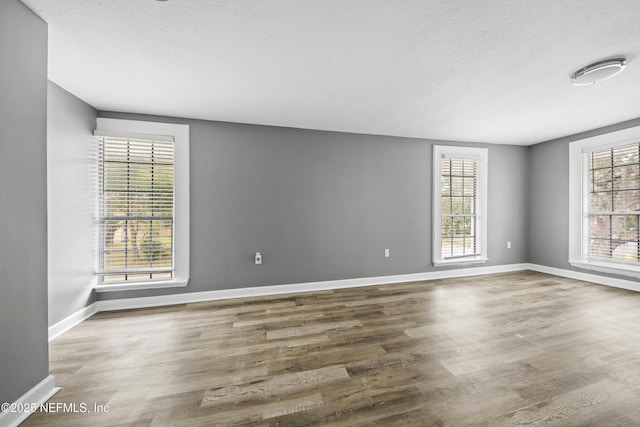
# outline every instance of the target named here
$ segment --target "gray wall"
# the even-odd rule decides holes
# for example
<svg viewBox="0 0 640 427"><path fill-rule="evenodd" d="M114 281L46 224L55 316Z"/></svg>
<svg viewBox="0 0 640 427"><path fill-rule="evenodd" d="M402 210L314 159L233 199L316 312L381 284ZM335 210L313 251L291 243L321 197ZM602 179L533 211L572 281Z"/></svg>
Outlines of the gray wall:
<svg viewBox="0 0 640 427"><path fill-rule="evenodd" d="M95 170L96 146L91 140L96 124L97 111L90 106L55 84L49 81L47 107L48 112L47 135L48 229L48 280L49 324L50 326L96 301L93 288L97 281L95 274L96 254L95 226L96 178Z"/></svg>
<svg viewBox="0 0 640 427"><path fill-rule="evenodd" d="M570 142L631 127L640 125L640 118L614 125L554 140L534 145L529 147L528 211L529 215L528 227L529 243L528 262L546 266L579 271L568 263L569 251L569 148ZM596 273L605 276L612 276L602 273ZM593 270L587 273L594 274Z"/></svg>
<svg viewBox="0 0 640 427"><path fill-rule="evenodd" d="M364 277L433 271L431 260L431 221L432 145L438 141L352 134L101 112L100 117L161 121L190 124L191 134L191 280L188 288L180 289L108 293L101 293L98 299L107 299ZM485 266L526 262L526 205L527 147L478 144L489 148L489 261ZM263 254L263 266L253 265L253 254L258 251ZM383 258L384 248L391 249L391 258ZM506 240L513 241L513 249L506 249Z"/></svg>
<svg viewBox="0 0 640 427"><path fill-rule="evenodd" d="M529 168L528 191L529 219L528 223L529 247L528 259L531 263L562 268L568 268L569 198L569 143L553 141L529 147Z"/></svg>
<svg viewBox="0 0 640 427"><path fill-rule="evenodd" d="M48 376L47 312L46 148L47 25L18 0L2 0L0 4L0 180L0 323L0 402L13 402Z"/></svg>

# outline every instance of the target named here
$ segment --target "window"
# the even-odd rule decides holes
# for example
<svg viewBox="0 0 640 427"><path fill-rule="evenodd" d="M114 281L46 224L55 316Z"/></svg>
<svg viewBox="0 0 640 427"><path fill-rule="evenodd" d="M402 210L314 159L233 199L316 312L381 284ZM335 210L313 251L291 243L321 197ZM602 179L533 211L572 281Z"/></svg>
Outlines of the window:
<svg viewBox="0 0 640 427"><path fill-rule="evenodd" d="M634 143L595 151L585 155L588 171L586 194L588 194L587 214L589 226L586 231L588 239L587 258L594 259L638 264L640 254L638 250L639 234L638 220L640 216L640 165L639 161L640 143Z"/></svg>
<svg viewBox="0 0 640 427"><path fill-rule="evenodd" d="M573 266L613 273L640 276L640 133L637 127L572 143L571 150L570 187L571 191L570 222L570 261Z"/></svg>
<svg viewBox="0 0 640 427"><path fill-rule="evenodd" d="M170 140L100 137L99 178L100 275L103 282L142 280L173 279L174 158L174 140Z"/></svg>
<svg viewBox="0 0 640 427"><path fill-rule="evenodd" d="M188 280L188 126L99 118L96 133L99 147L98 164L99 185L98 192L98 275L100 279L97 289L102 291L113 290L145 289L153 287L184 286Z"/></svg>
<svg viewBox="0 0 640 427"><path fill-rule="evenodd" d="M434 217L433 261L434 265L465 264L487 262L486 226L487 222L487 180L488 150L484 148L434 146Z"/></svg>

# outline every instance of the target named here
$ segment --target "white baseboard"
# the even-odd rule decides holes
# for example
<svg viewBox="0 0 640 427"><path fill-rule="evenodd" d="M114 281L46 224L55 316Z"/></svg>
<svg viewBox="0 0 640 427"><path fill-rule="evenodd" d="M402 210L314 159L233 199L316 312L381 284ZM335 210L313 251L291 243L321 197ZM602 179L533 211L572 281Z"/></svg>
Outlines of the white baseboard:
<svg viewBox="0 0 640 427"><path fill-rule="evenodd" d="M628 280L612 278L598 275L528 263L434 271L420 273L326 281L220 290L201 292L184 293L168 295L98 301L55 324L49 328L49 340L51 341L84 320L98 312L154 307L247 297L263 296L347 288L388 284L462 277L518 271L529 269L534 271L640 292L640 283Z"/></svg>
<svg viewBox="0 0 640 427"><path fill-rule="evenodd" d="M528 269L549 274L589 282L609 286L640 292L640 283L636 281L615 278L594 274L546 266L534 264L528 264Z"/></svg>
<svg viewBox="0 0 640 427"><path fill-rule="evenodd" d="M18 409L34 407L38 407L43 404L59 391L60 387L55 387L55 380L53 376L49 375L39 383L12 404ZM7 427L16 427L31 415L31 411L16 411L12 412L0 412L0 426Z"/></svg>
<svg viewBox="0 0 640 427"><path fill-rule="evenodd" d="M109 311L182 304L245 297L261 296L338 289L387 284L471 276L524 270L528 268L528 264L511 264L506 265L437 271L410 274L361 278L279 285L187 293L157 296L98 301L98 311Z"/></svg>
<svg viewBox="0 0 640 427"><path fill-rule="evenodd" d="M49 342L50 342L70 329L93 315L98 312L98 304L94 302L90 305L82 309L60 321L49 327L48 330Z"/></svg>

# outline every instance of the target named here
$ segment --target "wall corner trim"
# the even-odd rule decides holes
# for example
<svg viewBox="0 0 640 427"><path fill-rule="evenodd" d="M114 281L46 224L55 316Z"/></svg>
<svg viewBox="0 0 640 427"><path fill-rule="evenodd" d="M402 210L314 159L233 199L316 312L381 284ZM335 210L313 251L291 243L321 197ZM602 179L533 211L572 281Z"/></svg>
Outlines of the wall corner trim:
<svg viewBox="0 0 640 427"><path fill-rule="evenodd" d="M87 306L56 323L48 328L48 337L50 343L53 340L66 332L75 326L98 312L98 306L95 302L88 306Z"/></svg>
<svg viewBox="0 0 640 427"><path fill-rule="evenodd" d="M613 287L620 288L633 291L640 292L640 282L629 280L610 277L600 275L565 269L535 264L528 264L528 269L535 271L554 275L593 283Z"/></svg>
<svg viewBox="0 0 640 427"><path fill-rule="evenodd" d="M55 386L55 378L49 375L38 384L31 389L12 404L21 409L25 407L31 408L36 406L36 409L47 401L61 389ZM16 427L30 416L33 411L12 411L10 412L0 412L0 426L12 427Z"/></svg>
<svg viewBox="0 0 640 427"><path fill-rule="evenodd" d="M314 282L257 287L253 287L175 294L158 296L98 301L98 311L106 311L131 309L183 304L237 298L273 295L337 289L410 282L482 275L524 270L528 268L528 264L510 264L506 265L480 267L387 276L383 276Z"/></svg>

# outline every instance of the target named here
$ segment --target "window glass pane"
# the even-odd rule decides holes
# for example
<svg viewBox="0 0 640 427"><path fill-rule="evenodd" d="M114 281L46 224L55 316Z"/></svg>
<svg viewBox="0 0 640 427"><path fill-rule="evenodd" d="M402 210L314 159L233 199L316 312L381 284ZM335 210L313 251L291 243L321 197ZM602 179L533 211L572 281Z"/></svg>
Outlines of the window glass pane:
<svg viewBox="0 0 640 427"><path fill-rule="evenodd" d="M615 167L614 170L613 186L614 190L639 189L639 179L640 177L638 164L634 164L636 165Z"/></svg>
<svg viewBox="0 0 640 427"><path fill-rule="evenodd" d="M589 256L595 258L611 258L611 249L612 251L611 241L609 240L589 239Z"/></svg>
<svg viewBox="0 0 640 427"><path fill-rule="evenodd" d="M612 161L611 150L604 150L602 151L594 152L591 157L591 169L608 168L612 166Z"/></svg>
<svg viewBox="0 0 640 427"><path fill-rule="evenodd" d="M444 237L443 236L442 243L442 257L445 258L451 257L453 254L453 247L452 238Z"/></svg>
<svg viewBox="0 0 640 427"><path fill-rule="evenodd" d="M613 168L607 168L605 169L601 169L591 170L590 177L592 181L592 191L594 192L611 191L613 187L612 185L613 177L612 179Z"/></svg>
<svg viewBox="0 0 640 427"><path fill-rule="evenodd" d="M471 255L476 253L475 248L476 250L475 245L476 239L473 239L475 238L469 236L465 236L464 243L464 255Z"/></svg>
<svg viewBox="0 0 640 427"><path fill-rule="evenodd" d="M451 198L449 197L443 196L441 199L441 210L443 214L450 214L452 213L451 204Z"/></svg>
<svg viewBox="0 0 640 427"><path fill-rule="evenodd" d="M463 183L464 187L463 194L467 196L471 196L475 195L476 191L475 184L475 177L466 177L464 178L463 179Z"/></svg>
<svg viewBox="0 0 640 427"><path fill-rule="evenodd" d="M612 192L599 192L597 193L591 193L590 198L590 208L592 212L610 212L612 209Z"/></svg>
<svg viewBox="0 0 640 427"><path fill-rule="evenodd" d="M462 196L463 194L463 178L458 176L455 176L451 177L451 195L456 196Z"/></svg>
<svg viewBox="0 0 640 427"><path fill-rule="evenodd" d="M614 216L612 220L612 238L614 239L627 241L632 240L637 240L637 232L638 234L637 225L637 216Z"/></svg>
<svg viewBox="0 0 640 427"><path fill-rule="evenodd" d="M126 259L126 253L124 250L124 244L117 246L122 248L122 250L108 250L104 252L104 268L108 270L121 270L126 268L125 257Z"/></svg>
<svg viewBox="0 0 640 427"><path fill-rule="evenodd" d="M172 229L172 220L154 220L148 221L145 225L139 245L140 257L152 267L171 267Z"/></svg>
<svg viewBox="0 0 640 427"><path fill-rule="evenodd" d="M637 262L639 258L638 257L638 242L616 242L614 248L612 255L612 259L619 261L626 262Z"/></svg>
<svg viewBox="0 0 640 427"><path fill-rule="evenodd" d="M463 233L467 236L473 236L474 234L474 228L475 218L473 217L466 217L464 218L463 227Z"/></svg>
<svg viewBox="0 0 640 427"><path fill-rule="evenodd" d="M468 160L464 161L464 175L466 176L470 176L474 177L476 176L477 168L477 162L472 160Z"/></svg>
<svg viewBox="0 0 640 427"><path fill-rule="evenodd" d="M450 199L451 211L452 214L459 214L463 213L463 201L464 201L463 197L451 197Z"/></svg>
<svg viewBox="0 0 640 427"><path fill-rule="evenodd" d="M468 214L472 215L475 214L475 198L469 197L465 197L462 202L462 208L459 212L464 214Z"/></svg>
<svg viewBox="0 0 640 427"><path fill-rule="evenodd" d="M625 191L620 191L614 192L614 211L640 211L640 190L629 190Z"/></svg>
<svg viewBox="0 0 640 427"><path fill-rule="evenodd" d="M463 218L459 217L453 217L452 220L451 234L454 236L459 236L462 234L463 222Z"/></svg>
<svg viewBox="0 0 640 427"><path fill-rule="evenodd" d="M441 232L443 237L447 237L452 235L453 233L453 218L451 217L443 217L442 220L442 230Z"/></svg>
<svg viewBox="0 0 640 427"><path fill-rule="evenodd" d="M612 152L613 154L613 165L616 166L627 165L631 164L638 163L638 144L631 144L613 148Z"/></svg>
<svg viewBox="0 0 640 427"><path fill-rule="evenodd" d="M105 189L108 191L127 190L127 183L126 178L128 169L128 165L125 163L105 163L104 168L104 181Z"/></svg>
<svg viewBox="0 0 640 427"><path fill-rule="evenodd" d="M592 216L590 219L590 237L600 239L609 239L611 234L611 229L610 224L611 216L605 215L599 215L597 216Z"/></svg>
<svg viewBox="0 0 640 427"><path fill-rule="evenodd" d="M452 249L452 256L460 256L464 255L465 243L462 237L456 237L451 239Z"/></svg>

